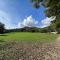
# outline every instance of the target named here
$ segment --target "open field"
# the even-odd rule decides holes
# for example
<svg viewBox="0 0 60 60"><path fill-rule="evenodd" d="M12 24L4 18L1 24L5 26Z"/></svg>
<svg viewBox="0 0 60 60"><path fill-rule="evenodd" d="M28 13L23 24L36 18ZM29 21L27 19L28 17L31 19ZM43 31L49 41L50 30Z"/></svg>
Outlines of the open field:
<svg viewBox="0 0 60 60"><path fill-rule="evenodd" d="M60 46L59 48L60 44L58 46L58 43L60 43L59 40L60 42L60 37L59 35L58 42L55 41L58 36L58 34L43 33L35 33L21 32L14 32L16 33L11 33L0 35L0 60L60 60ZM35 43L30 43L33 42Z"/></svg>
<svg viewBox="0 0 60 60"><path fill-rule="evenodd" d="M46 33L33 33L29 32L31 33L27 32L15 32L13 33L9 33L1 35L0 36L0 41L13 40L21 41L28 42L48 42L53 41L57 38L58 34L54 34Z"/></svg>

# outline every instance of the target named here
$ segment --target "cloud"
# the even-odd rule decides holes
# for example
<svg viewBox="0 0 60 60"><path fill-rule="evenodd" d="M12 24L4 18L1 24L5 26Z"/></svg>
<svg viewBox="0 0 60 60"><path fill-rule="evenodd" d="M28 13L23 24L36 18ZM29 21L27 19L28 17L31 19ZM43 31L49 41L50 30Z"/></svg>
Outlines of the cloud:
<svg viewBox="0 0 60 60"><path fill-rule="evenodd" d="M31 16L26 17L26 19L25 19L21 22L17 22L17 24L12 23L13 21L12 22L13 19L7 12L0 10L0 23L1 21L4 25L5 23L5 28L8 29L21 28L26 26L31 27L41 27L41 28L49 26L51 23L51 21L55 20L56 17L53 16L49 18L47 16L45 19L41 20L40 24L38 21L37 21Z"/></svg>
<svg viewBox="0 0 60 60"><path fill-rule="evenodd" d="M35 27L38 23L39 22L35 20L32 16L29 16L21 22L18 23L18 27L20 27L21 28L26 26L31 27Z"/></svg>
<svg viewBox="0 0 60 60"><path fill-rule="evenodd" d="M20 22L16 24L12 23L13 22L12 19L13 19L7 12L0 10L0 22L4 24L5 24L5 28L8 29L21 28L26 26L30 27L34 27L38 24L38 20L37 22L32 16L29 16L21 22Z"/></svg>
<svg viewBox="0 0 60 60"><path fill-rule="evenodd" d="M42 25L41 27L44 28L42 27L46 27L50 25L52 23L50 22L56 19L56 18L57 17L53 16L49 18L47 17L41 21Z"/></svg>
<svg viewBox="0 0 60 60"><path fill-rule="evenodd" d="M0 22L4 24L5 24L5 28L8 29L12 29L17 28L17 25L12 23L13 21L12 22L13 19L7 12L0 10Z"/></svg>
<svg viewBox="0 0 60 60"><path fill-rule="evenodd" d="M8 28L6 29L10 28L10 16L7 14L8 13L1 10L0 11L0 23L1 21L4 25L5 23L5 28Z"/></svg>

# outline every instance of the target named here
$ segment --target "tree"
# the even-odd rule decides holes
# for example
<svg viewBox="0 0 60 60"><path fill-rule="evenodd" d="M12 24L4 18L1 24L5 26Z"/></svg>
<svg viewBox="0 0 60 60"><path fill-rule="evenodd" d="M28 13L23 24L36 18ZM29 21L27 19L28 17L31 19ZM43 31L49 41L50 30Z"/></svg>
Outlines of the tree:
<svg viewBox="0 0 60 60"><path fill-rule="evenodd" d="M3 23L0 22L0 34L3 34L5 32L5 28Z"/></svg>
<svg viewBox="0 0 60 60"><path fill-rule="evenodd" d="M55 17L60 18L60 0L32 0L33 4L35 7L36 8L38 8L42 5L47 8L46 13L47 16L57 16Z"/></svg>
<svg viewBox="0 0 60 60"><path fill-rule="evenodd" d="M38 8L42 5L47 8L45 12L46 14L46 16L51 17L52 16L56 16L56 18L52 23L51 27L53 27L56 31L56 29L60 29L60 0L32 0L33 6L36 8Z"/></svg>

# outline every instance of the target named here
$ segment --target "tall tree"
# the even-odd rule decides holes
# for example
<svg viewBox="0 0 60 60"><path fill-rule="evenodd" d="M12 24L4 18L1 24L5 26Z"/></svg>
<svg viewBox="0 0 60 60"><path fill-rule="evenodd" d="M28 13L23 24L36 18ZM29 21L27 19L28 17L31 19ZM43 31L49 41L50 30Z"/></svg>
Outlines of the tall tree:
<svg viewBox="0 0 60 60"><path fill-rule="evenodd" d="M52 22L52 26L54 26L56 28L60 28L60 0L32 0L33 6L36 8L38 8L42 5L47 8L45 12L48 17L52 16L56 16L56 19Z"/></svg>

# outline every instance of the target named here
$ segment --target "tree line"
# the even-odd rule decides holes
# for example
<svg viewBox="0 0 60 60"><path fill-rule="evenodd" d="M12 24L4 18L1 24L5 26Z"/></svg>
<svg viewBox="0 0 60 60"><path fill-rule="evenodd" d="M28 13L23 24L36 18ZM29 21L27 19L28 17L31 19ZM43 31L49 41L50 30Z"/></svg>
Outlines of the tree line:
<svg viewBox="0 0 60 60"><path fill-rule="evenodd" d="M9 29L5 29L5 25L2 23L0 23L0 34L6 33L17 32L35 32L46 33L55 32L55 29L50 26L44 28L32 27L26 27L28 26L21 28Z"/></svg>

